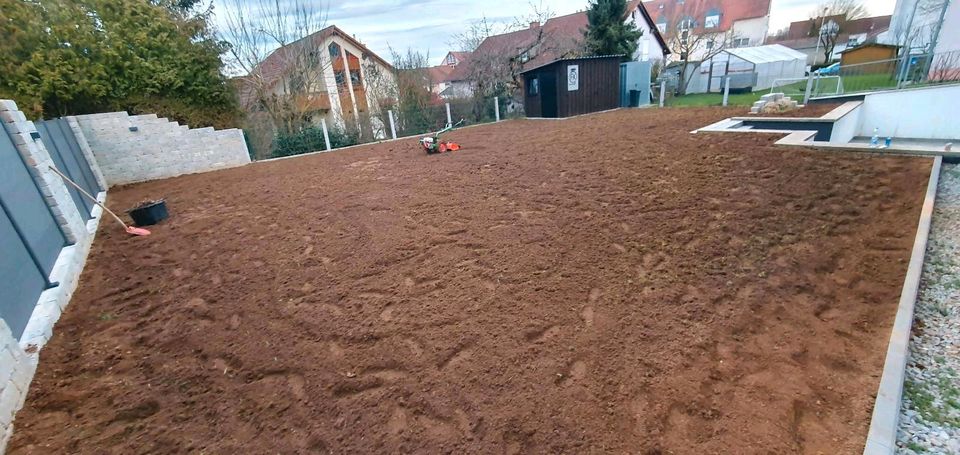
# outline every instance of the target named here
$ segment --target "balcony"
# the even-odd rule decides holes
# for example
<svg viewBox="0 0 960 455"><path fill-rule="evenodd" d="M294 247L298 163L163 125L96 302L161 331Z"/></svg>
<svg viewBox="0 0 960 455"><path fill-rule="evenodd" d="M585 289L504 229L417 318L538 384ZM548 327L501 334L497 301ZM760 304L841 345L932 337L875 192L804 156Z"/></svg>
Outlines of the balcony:
<svg viewBox="0 0 960 455"><path fill-rule="evenodd" d="M330 110L331 104L328 92L315 92L309 94L297 95L295 102L298 109L303 112L324 111Z"/></svg>

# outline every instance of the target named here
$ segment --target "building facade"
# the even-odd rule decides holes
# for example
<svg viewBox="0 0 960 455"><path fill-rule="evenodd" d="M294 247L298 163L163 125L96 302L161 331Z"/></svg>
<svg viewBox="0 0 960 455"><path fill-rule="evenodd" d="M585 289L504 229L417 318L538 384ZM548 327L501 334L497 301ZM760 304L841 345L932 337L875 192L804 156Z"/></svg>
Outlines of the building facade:
<svg viewBox="0 0 960 455"><path fill-rule="evenodd" d="M673 60L701 61L723 48L748 47L764 44L769 28L771 0L651 0L644 3L656 26L674 52Z"/></svg>
<svg viewBox="0 0 960 455"><path fill-rule="evenodd" d="M358 41L335 26L330 26L303 39L273 51L252 73L239 79L240 103L250 112L284 112L298 120L304 119L317 126L324 120L328 126L351 132L355 131L362 137L381 139L386 137L385 125L382 119L381 107L395 92L396 81L394 67Z"/></svg>

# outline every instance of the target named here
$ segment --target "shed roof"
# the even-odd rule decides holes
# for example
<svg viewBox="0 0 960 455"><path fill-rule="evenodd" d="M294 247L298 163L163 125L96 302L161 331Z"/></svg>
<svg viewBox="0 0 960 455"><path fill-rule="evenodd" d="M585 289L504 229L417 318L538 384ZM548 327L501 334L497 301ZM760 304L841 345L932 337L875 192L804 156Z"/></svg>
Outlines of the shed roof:
<svg viewBox="0 0 960 455"><path fill-rule="evenodd" d="M779 44L767 45L750 47L725 49L725 52L755 64L782 61L788 61L801 59L806 60L806 54Z"/></svg>
<svg viewBox="0 0 960 455"><path fill-rule="evenodd" d="M538 66L523 70L520 74L523 74L552 65L558 63L568 61L575 61L597 59L607 59L612 58L621 59L625 56L622 54L618 54L616 55L602 55L598 56L578 57L561 58Z"/></svg>

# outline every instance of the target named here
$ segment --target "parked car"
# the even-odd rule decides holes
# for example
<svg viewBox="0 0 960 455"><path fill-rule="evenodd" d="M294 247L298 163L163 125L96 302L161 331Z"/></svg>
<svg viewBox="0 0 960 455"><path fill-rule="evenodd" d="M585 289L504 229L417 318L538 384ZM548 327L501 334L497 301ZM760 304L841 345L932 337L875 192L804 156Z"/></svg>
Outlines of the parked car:
<svg viewBox="0 0 960 455"><path fill-rule="evenodd" d="M823 76L828 75L838 75L840 67L840 62L838 62L819 69L813 72L815 74Z"/></svg>

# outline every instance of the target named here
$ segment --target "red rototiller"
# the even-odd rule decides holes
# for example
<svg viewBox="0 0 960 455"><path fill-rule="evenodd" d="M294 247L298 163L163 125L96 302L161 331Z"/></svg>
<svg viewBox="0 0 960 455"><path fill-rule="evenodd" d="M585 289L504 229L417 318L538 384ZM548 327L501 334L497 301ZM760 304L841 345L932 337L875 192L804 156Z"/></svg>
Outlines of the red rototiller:
<svg viewBox="0 0 960 455"><path fill-rule="evenodd" d="M433 133L433 135L421 138L419 142L427 154L434 154L460 150L460 145L456 143L447 141L440 141L440 135L452 130L463 123L463 118L457 124L449 124L443 129Z"/></svg>

